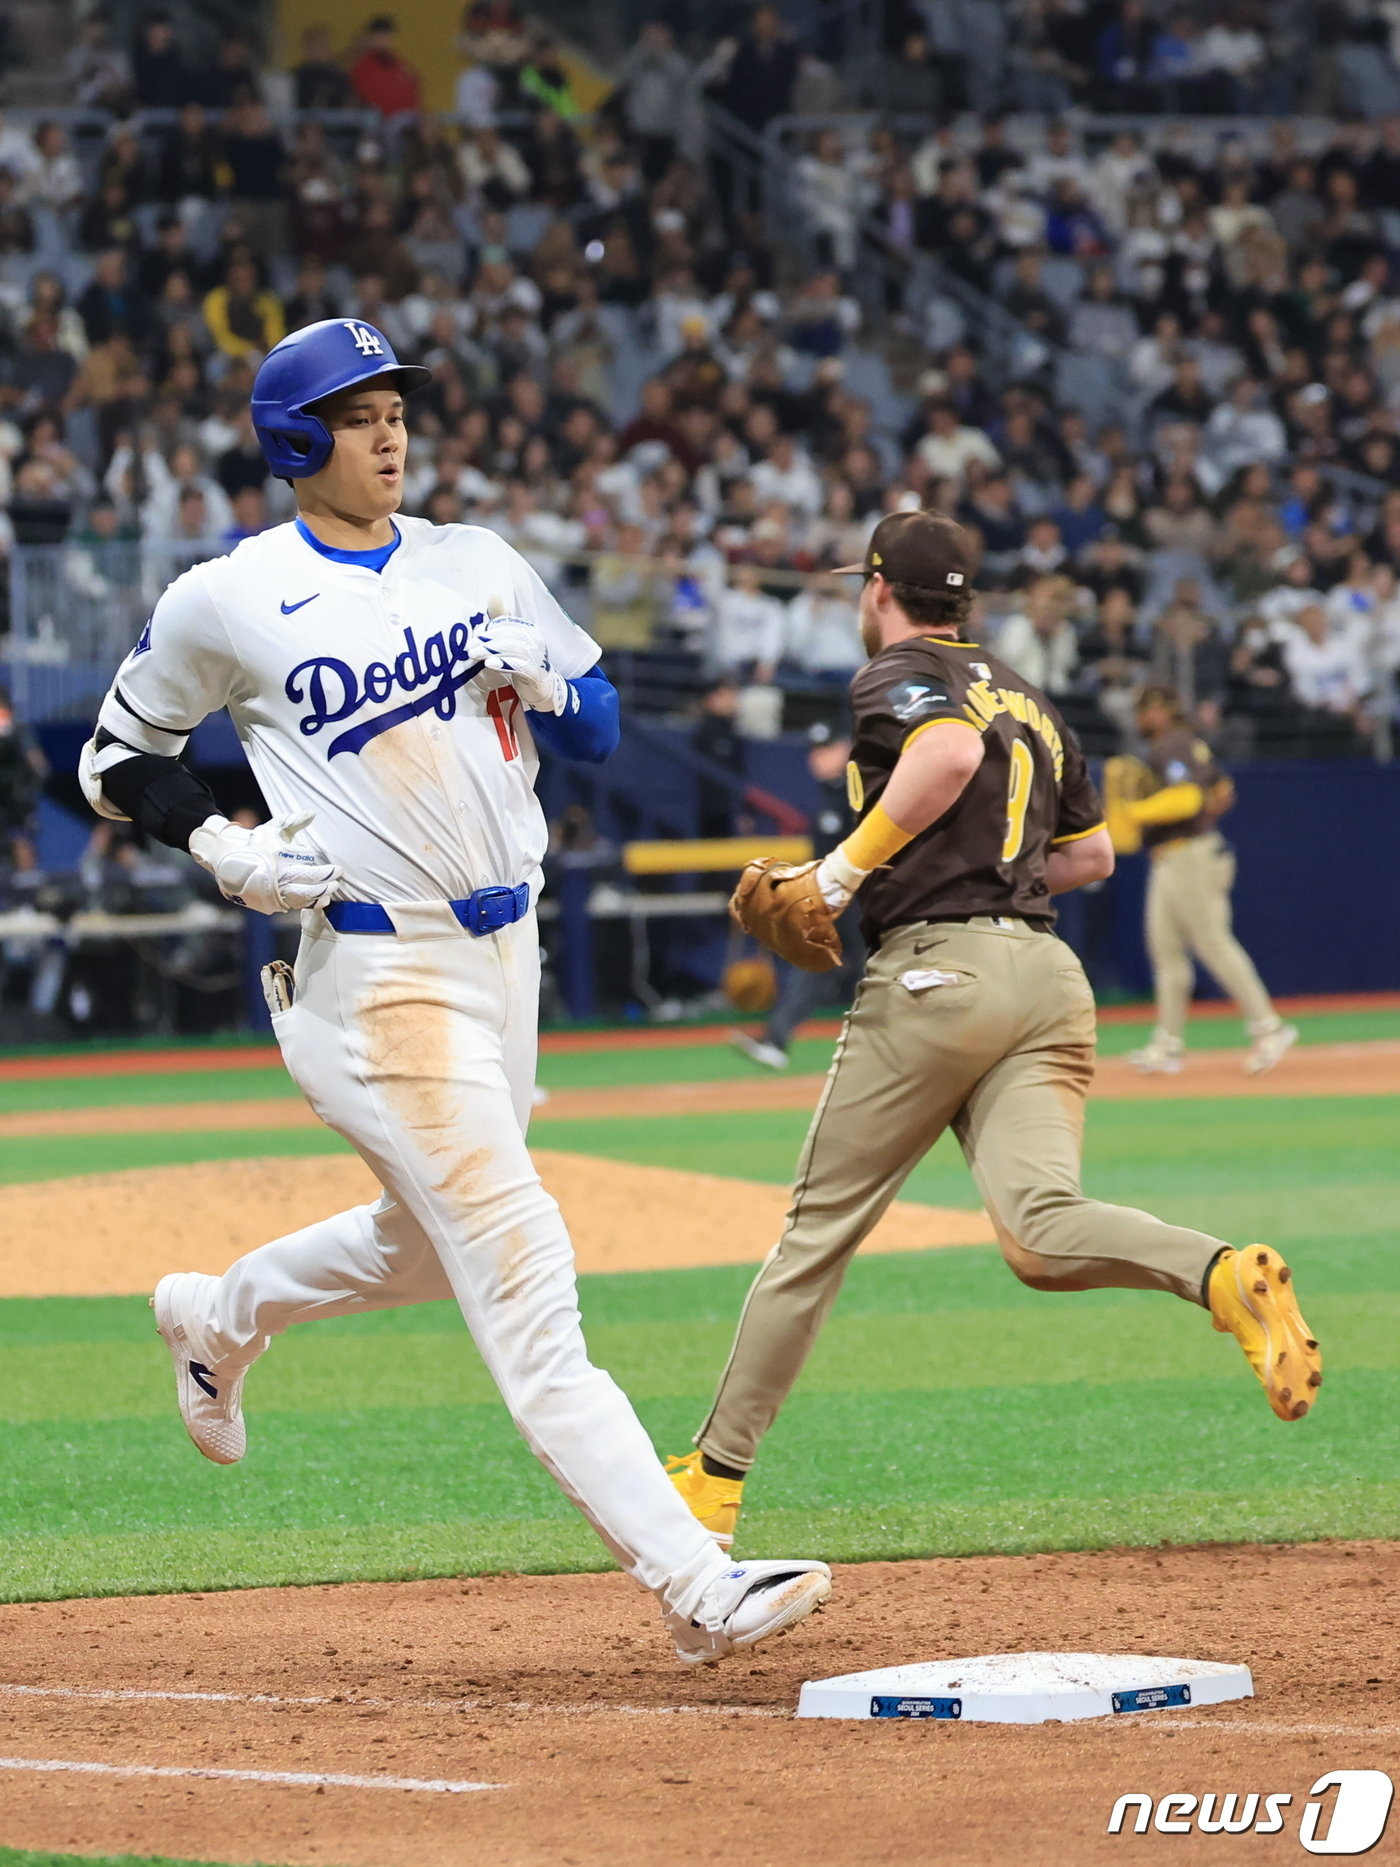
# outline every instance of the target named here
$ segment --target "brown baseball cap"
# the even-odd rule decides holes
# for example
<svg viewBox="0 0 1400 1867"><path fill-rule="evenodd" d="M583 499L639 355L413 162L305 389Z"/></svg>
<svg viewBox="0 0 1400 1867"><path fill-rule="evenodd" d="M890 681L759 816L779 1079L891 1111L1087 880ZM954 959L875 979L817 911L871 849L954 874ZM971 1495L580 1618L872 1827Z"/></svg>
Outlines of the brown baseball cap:
<svg viewBox="0 0 1400 1867"><path fill-rule="evenodd" d="M965 528L942 515L921 510L890 514L881 520L873 532L863 562L837 567L833 574L880 574L890 581L911 585L941 594L963 591L970 586L976 569L975 539Z"/></svg>

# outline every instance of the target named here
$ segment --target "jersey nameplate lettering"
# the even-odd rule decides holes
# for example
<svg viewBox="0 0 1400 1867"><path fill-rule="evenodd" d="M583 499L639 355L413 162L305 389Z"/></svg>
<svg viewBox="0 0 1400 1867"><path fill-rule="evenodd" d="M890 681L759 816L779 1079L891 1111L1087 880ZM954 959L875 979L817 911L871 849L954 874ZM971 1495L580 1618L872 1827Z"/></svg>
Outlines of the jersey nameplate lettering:
<svg viewBox="0 0 1400 1867"><path fill-rule="evenodd" d="M966 711L969 721L984 731L1000 713L1008 713L1019 722L1025 724L1043 740L1051 754L1056 780L1062 776L1064 761L1064 748L1060 733L1052 718L1043 712L1035 700L1018 690L1006 687L992 688L989 682L979 680L968 689Z"/></svg>

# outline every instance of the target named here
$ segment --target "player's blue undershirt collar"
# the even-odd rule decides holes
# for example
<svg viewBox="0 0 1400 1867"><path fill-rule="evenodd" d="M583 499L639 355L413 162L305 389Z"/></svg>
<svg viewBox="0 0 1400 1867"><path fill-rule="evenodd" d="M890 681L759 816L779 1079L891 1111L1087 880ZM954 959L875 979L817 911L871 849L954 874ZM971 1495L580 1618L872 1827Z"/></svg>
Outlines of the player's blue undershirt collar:
<svg viewBox="0 0 1400 1867"><path fill-rule="evenodd" d="M401 543L401 535L395 526L393 540L388 544L368 550L356 551L332 547L320 541L299 516L295 521L295 528L303 539L320 555L335 562L361 567L379 573Z"/></svg>

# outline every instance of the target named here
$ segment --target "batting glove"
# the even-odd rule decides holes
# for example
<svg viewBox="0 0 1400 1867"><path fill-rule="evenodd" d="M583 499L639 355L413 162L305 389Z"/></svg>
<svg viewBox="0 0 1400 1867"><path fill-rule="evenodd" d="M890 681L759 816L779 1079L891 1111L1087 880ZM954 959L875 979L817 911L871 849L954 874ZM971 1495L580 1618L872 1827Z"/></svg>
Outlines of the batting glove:
<svg viewBox="0 0 1400 1867"><path fill-rule="evenodd" d="M482 660L485 669L506 674L525 709L559 715L567 707L570 689L567 680L550 666L547 646L538 625L524 619L501 614L476 625L471 632L470 658Z"/></svg>
<svg viewBox="0 0 1400 1867"><path fill-rule="evenodd" d="M191 834L189 852L214 876L223 895L231 902L266 914L322 907L329 900L343 873L338 865L325 860L317 850L296 838L313 820L313 813L305 812L247 830L216 814Z"/></svg>

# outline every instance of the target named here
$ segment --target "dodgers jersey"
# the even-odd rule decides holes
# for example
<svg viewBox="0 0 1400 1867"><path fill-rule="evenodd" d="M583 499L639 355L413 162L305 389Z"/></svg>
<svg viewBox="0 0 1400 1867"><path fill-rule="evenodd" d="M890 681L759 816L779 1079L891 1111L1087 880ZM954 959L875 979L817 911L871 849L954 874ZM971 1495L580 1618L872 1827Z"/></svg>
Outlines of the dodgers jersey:
<svg viewBox="0 0 1400 1867"><path fill-rule="evenodd" d="M467 659L469 627L498 612L538 624L553 667L567 679L582 675L600 659L598 644L568 617L527 562L500 537L482 528L398 517L401 542L380 571L322 556L288 523L243 541L229 555L193 567L167 588L103 703L98 722L116 737L145 751L176 757L200 720L226 706L274 818L309 810L316 818L304 836L344 869L337 898L388 903L461 898L486 885L537 884L548 831L533 787L539 763L527 716L506 676Z"/></svg>

